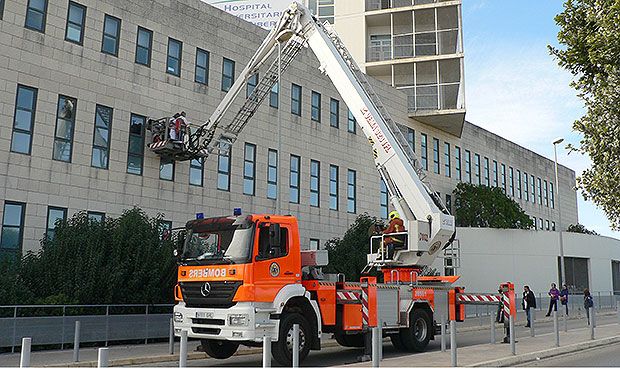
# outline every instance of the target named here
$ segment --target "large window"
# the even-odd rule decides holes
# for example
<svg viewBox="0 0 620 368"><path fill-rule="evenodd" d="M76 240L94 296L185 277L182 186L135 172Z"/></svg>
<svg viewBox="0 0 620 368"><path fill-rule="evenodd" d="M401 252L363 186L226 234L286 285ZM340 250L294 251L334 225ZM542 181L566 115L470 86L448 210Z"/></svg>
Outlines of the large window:
<svg viewBox="0 0 620 368"><path fill-rule="evenodd" d="M590 288L589 277L589 258L569 257L564 256L564 264L566 279L566 283L561 277L561 264L560 257L557 257L557 267L559 283L561 285L565 283L572 290L581 291L587 288Z"/></svg>
<svg viewBox="0 0 620 368"><path fill-rule="evenodd" d="M445 169L444 167L446 177L451 177L451 162L450 145L448 142L444 142L444 161Z"/></svg>
<svg viewBox="0 0 620 368"><path fill-rule="evenodd" d="M502 189L505 195L506 194L507 194L506 188L507 190L506 173L506 168L505 164L501 164L501 175Z"/></svg>
<svg viewBox="0 0 620 368"><path fill-rule="evenodd" d="M255 188L256 166L256 145L249 143L245 143L244 150L244 158L243 181L243 193L247 195L255 195Z"/></svg>
<svg viewBox="0 0 620 368"><path fill-rule="evenodd" d="M204 160L200 159L193 159L190 161L189 178L189 184L197 186L203 186L204 168Z"/></svg>
<svg viewBox="0 0 620 368"><path fill-rule="evenodd" d="M279 83L277 83L272 86L270 93L269 103L271 107L278 108L279 106Z"/></svg>
<svg viewBox="0 0 620 368"><path fill-rule="evenodd" d="M531 191L531 198L533 203L537 203L536 199L535 182L535 178L533 174L530 176L531 187L530 185Z"/></svg>
<svg viewBox="0 0 620 368"><path fill-rule="evenodd" d="M356 171L349 169L347 173L347 211L350 213L356 213Z"/></svg>
<svg viewBox="0 0 620 368"><path fill-rule="evenodd" d="M142 65L150 66L151 62L152 48L153 33L149 30L138 26L137 33L136 49L135 62Z"/></svg>
<svg viewBox="0 0 620 368"><path fill-rule="evenodd" d="M231 60L232 59L223 58L222 73L221 90L227 92L231 88L234 83L235 75L235 61Z"/></svg>
<svg viewBox="0 0 620 368"><path fill-rule="evenodd" d="M121 21L120 19L106 14L104 17L104 24L102 42L102 47L101 52L115 56L119 55L118 54L120 37L121 27Z"/></svg>
<svg viewBox="0 0 620 368"><path fill-rule="evenodd" d="M80 4L70 1L68 8L67 20L65 36L65 40L76 43L81 45L83 43L84 29L85 20L86 14L86 7Z"/></svg>
<svg viewBox="0 0 620 368"><path fill-rule="evenodd" d="M480 155L476 153L474 155L475 159L474 163L475 167L475 184L477 185L481 185L481 174Z"/></svg>
<svg viewBox="0 0 620 368"><path fill-rule="evenodd" d="M498 187L498 162L495 160L493 160L493 187Z"/></svg>
<svg viewBox="0 0 620 368"><path fill-rule="evenodd" d="M330 101L330 126L337 128L339 128L339 100L331 98Z"/></svg>
<svg viewBox="0 0 620 368"><path fill-rule="evenodd" d="M357 125L356 120L352 113L349 109L346 110L348 111L347 118L347 126L348 132L350 132L355 134L356 132L356 127Z"/></svg>
<svg viewBox="0 0 620 368"><path fill-rule="evenodd" d="M278 150L269 149L268 154L268 162L267 185L267 198L273 199L277 199L278 189Z"/></svg>
<svg viewBox="0 0 620 368"><path fill-rule="evenodd" d="M509 188L510 196L514 197L515 196L514 187L514 171L512 167L509 167Z"/></svg>
<svg viewBox="0 0 620 368"><path fill-rule="evenodd" d="M225 143L220 143L220 149L218 153L218 170L217 189L226 191L230 191L230 182L231 160L231 154L232 148L229 144Z"/></svg>
<svg viewBox="0 0 620 368"><path fill-rule="evenodd" d="M517 196L520 200L522 197L522 193L521 176L521 172L518 168L517 171L517 176L516 180L517 186Z"/></svg>
<svg viewBox="0 0 620 368"><path fill-rule="evenodd" d="M25 211L25 203L5 201L4 206L2 228L0 236L0 258L5 255L21 255L22 242L23 238Z"/></svg>
<svg viewBox="0 0 620 368"><path fill-rule="evenodd" d="M311 160L310 165L310 205L316 207L320 207L320 162L315 160Z"/></svg>
<svg viewBox="0 0 620 368"><path fill-rule="evenodd" d="M338 192L339 188L338 179L339 181L339 167L335 165L330 165L330 182L329 186L330 206L330 210L338 210L339 208Z"/></svg>
<svg viewBox="0 0 620 368"><path fill-rule="evenodd" d="M543 193L544 197L544 202L546 207L549 207L548 191L548 187L547 180L544 180L544 189Z"/></svg>
<svg viewBox="0 0 620 368"><path fill-rule="evenodd" d="M259 77L259 73L254 74L248 78L246 88L246 98L250 97L252 93L258 84Z"/></svg>
<svg viewBox="0 0 620 368"><path fill-rule="evenodd" d="M455 146L455 161L456 179L459 181L463 180L462 179L461 164L461 148L457 146Z"/></svg>
<svg viewBox="0 0 620 368"><path fill-rule="evenodd" d="M466 182L471 183L472 183L471 168L471 153L469 150L465 150L465 176Z"/></svg>
<svg viewBox="0 0 620 368"><path fill-rule="evenodd" d="M175 163L173 159L165 157L161 157L160 161L159 178L163 180L172 181L174 181Z"/></svg>
<svg viewBox="0 0 620 368"><path fill-rule="evenodd" d="M176 76L181 76L182 51L182 47L183 45L181 41L169 37L168 42L167 54L166 71L167 73Z"/></svg>
<svg viewBox="0 0 620 368"><path fill-rule="evenodd" d="M17 89L11 146L11 151L26 154L31 154L32 137L34 126L36 106L38 90L34 88L21 85L17 85Z"/></svg>
<svg viewBox="0 0 620 368"><path fill-rule="evenodd" d="M145 125L146 117L135 114L131 114L129 133L127 169L128 174L142 175L143 170L144 150L144 143Z"/></svg>
<svg viewBox="0 0 620 368"><path fill-rule="evenodd" d="M426 170L428 170L428 158L427 139L427 135L423 133L421 135L421 160L422 168Z"/></svg>
<svg viewBox="0 0 620 368"><path fill-rule="evenodd" d="M56 125L53 154L53 159L60 161L71 162L72 152L75 121L75 116L77 109L77 99L60 95L58 100L57 111Z"/></svg>
<svg viewBox="0 0 620 368"><path fill-rule="evenodd" d="M59 223L66 221L67 215L67 208L49 206L47 214L47 220L46 239L50 240L54 239L55 235L56 228Z"/></svg>
<svg viewBox="0 0 620 368"><path fill-rule="evenodd" d="M321 94L317 92L313 91L312 90L311 97L311 120L318 122L321 122Z"/></svg>
<svg viewBox="0 0 620 368"><path fill-rule="evenodd" d="M45 28L48 2L47 0L28 0L25 22L25 27L34 30L41 32L45 32Z"/></svg>
<svg viewBox="0 0 620 368"><path fill-rule="evenodd" d="M210 54L208 51L200 49L201 48L196 48L196 54L195 77L195 82L207 85L209 77L209 64Z"/></svg>
<svg viewBox="0 0 620 368"><path fill-rule="evenodd" d="M434 171L436 174L440 174L440 168L439 147L439 141L437 138L433 138L433 155Z"/></svg>
<svg viewBox="0 0 620 368"><path fill-rule="evenodd" d="M301 116L301 105L302 91L302 87L298 85L294 84L292 84L291 91L291 113L295 115Z"/></svg>
<svg viewBox="0 0 620 368"><path fill-rule="evenodd" d="M529 186L528 175L525 171L523 174L523 182L524 198L526 202L529 201L529 192L528 188Z"/></svg>
<svg viewBox="0 0 620 368"><path fill-rule="evenodd" d="M113 113L113 109L102 105L96 105L95 114L92 154L91 161L91 166L99 168L107 169L109 165L110 136Z"/></svg>
<svg viewBox="0 0 620 368"><path fill-rule="evenodd" d="M549 183L550 189L550 200L551 208L555 208L554 190L554 187L553 182L550 181Z"/></svg>
<svg viewBox="0 0 620 368"><path fill-rule="evenodd" d="M489 186L490 186L489 167L489 159L488 157L484 157L484 169L483 167L484 173L484 185Z"/></svg>
<svg viewBox="0 0 620 368"><path fill-rule="evenodd" d="M380 184L380 196L381 218L386 219L388 218L388 207L389 199L388 201L389 196L387 188L387 186L382 178L381 177Z"/></svg>
<svg viewBox="0 0 620 368"><path fill-rule="evenodd" d="M289 184L290 194L289 201L292 203L300 203L300 167L301 161L300 157L295 155L290 155L290 179Z"/></svg>
<svg viewBox="0 0 620 368"><path fill-rule="evenodd" d="M541 207L543 203L542 194L542 182L540 177L538 178L537 179L537 184L538 198L538 202Z"/></svg>

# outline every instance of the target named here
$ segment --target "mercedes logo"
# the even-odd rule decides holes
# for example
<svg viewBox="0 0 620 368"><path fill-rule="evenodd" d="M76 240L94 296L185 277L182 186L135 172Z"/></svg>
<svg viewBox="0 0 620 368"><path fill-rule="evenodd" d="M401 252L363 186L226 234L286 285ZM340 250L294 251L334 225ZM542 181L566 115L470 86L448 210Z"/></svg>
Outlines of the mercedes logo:
<svg viewBox="0 0 620 368"><path fill-rule="evenodd" d="M201 287L201 295L205 297L209 296L211 291L211 286L209 282L205 282Z"/></svg>

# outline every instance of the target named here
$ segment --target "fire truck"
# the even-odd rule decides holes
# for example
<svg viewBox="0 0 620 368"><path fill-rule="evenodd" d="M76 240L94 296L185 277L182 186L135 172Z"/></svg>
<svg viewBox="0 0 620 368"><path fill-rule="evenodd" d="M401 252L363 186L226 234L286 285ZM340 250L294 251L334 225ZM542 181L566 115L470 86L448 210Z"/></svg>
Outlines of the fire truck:
<svg viewBox="0 0 620 368"><path fill-rule="evenodd" d="M458 302L457 294L463 290L452 286L459 276L421 276L421 269L430 265L455 239L455 221L440 199L431 188L415 154L373 90L370 84L330 25L319 23L305 6L293 2L261 45L207 122L196 129L189 128L173 140L167 132L173 126L168 119L149 121L154 141L148 147L158 155L176 160L205 159L211 154L227 152L289 64L304 49L309 47L320 63L319 69L331 80L367 138L376 167L388 190L391 203L401 216L407 232L388 236L399 236L401 241L394 246L386 247L383 234L372 237L369 246L367 271L375 268L383 274L383 282L368 276L352 282L339 275L330 282L321 276L320 267L328 264L326 251L305 251L301 249L297 219L289 215L259 214L244 215L238 210L231 216L204 218L189 221L181 234L175 254L178 258L178 282L175 288L174 327L176 336L187 330L188 337L200 339L204 351L211 357L224 359L233 355L240 345L259 346L265 337L271 338L273 358L280 364L290 366L292 362L293 325L299 325L300 361L311 351L321 349L321 334L332 333L339 344L349 347L362 347L370 328L380 325L397 350L423 351L434 336L439 313L453 320L464 319L464 304ZM229 123L222 118L249 79L260 72L262 77Z"/></svg>

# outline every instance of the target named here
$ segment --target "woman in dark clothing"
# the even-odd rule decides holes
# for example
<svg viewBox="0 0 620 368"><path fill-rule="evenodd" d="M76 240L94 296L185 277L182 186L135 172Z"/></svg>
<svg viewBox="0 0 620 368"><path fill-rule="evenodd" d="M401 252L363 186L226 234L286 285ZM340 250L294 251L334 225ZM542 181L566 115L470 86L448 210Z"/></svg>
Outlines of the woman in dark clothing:
<svg viewBox="0 0 620 368"><path fill-rule="evenodd" d="M590 323L590 308L593 308L593 299L589 291L590 290L586 288L585 290L584 288L584 309L585 309L588 321L588 326Z"/></svg>
<svg viewBox="0 0 620 368"><path fill-rule="evenodd" d="M560 299L561 305L565 306L566 315L568 316L569 312L568 307L568 300L569 292L568 288L566 284L565 283L560 291Z"/></svg>

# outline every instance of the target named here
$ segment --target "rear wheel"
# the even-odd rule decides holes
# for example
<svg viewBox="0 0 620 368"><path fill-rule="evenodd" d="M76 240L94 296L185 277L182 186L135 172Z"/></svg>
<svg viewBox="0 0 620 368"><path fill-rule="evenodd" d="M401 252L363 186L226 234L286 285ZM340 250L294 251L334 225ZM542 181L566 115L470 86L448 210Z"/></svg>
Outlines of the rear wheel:
<svg viewBox="0 0 620 368"><path fill-rule="evenodd" d="M293 324L299 324L299 362L303 361L307 356L310 350L312 335L310 326L306 319L299 314L295 313L283 315L280 321L279 337L278 341L272 343L272 354L274 359L282 366L292 366L293 334Z"/></svg>
<svg viewBox="0 0 620 368"><path fill-rule="evenodd" d="M226 359L232 356L238 349L239 343L228 341L222 340L202 339L201 344L204 352L211 357L217 359Z"/></svg>
<svg viewBox="0 0 620 368"><path fill-rule="evenodd" d="M414 352L420 352L424 351L429 342L431 335L432 321L427 311L420 308L415 308L410 314L409 327L401 330L400 335L401 340L405 349Z"/></svg>

